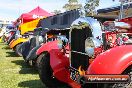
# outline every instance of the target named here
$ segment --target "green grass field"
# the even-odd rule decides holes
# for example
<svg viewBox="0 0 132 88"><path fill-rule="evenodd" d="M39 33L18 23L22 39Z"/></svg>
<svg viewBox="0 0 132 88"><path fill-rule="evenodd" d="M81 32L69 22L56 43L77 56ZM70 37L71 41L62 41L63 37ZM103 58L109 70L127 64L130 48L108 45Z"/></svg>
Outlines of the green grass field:
<svg viewBox="0 0 132 88"><path fill-rule="evenodd" d="M46 88L41 82L39 79L38 73L37 70L32 67L31 67L27 65L26 64L22 58L23 57L17 57L13 51L8 47L9 46L5 44L7 43L0 43L0 88Z"/></svg>

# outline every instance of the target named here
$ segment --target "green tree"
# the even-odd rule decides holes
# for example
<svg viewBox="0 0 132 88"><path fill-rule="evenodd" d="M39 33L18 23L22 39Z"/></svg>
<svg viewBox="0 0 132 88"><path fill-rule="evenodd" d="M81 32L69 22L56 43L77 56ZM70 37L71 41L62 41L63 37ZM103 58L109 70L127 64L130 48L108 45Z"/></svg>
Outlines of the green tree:
<svg viewBox="0 0 132 88"><path fill-rule="evenodd" d="M99 1L101 0L86 0L85 6L84 7L86 14L86 16L92 16L97 13L96 12L95 10L96 8L97 7L99 6Z"/></svg>
<svg viewBox="0 0 132 88"><path fill-rule="evenodd" d="M69 0L68 3L67 3L62 7L67 11L80 8L83 6L80 4L79 4L77 0Z"/></svg>

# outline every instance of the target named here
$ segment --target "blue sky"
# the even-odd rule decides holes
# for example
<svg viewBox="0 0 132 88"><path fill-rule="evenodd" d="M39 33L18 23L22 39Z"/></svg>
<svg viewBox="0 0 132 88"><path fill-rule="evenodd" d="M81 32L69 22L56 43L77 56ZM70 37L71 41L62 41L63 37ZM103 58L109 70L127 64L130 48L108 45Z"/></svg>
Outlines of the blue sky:
<svg viewBox="0 0 132 88"><path fill-rule="evenodd" d="M63 11L65 10L61 8L65 5L63 4L65 4L69 1L67 0L0 0L0 18L11 18L16 19L23 13L29 12L30 11L39 5L42 8L49 12L52 12L57 9L57 10L61 10ZM120 2L117 2L120 0L115 0L115 2L114 2L111 0L100 0L100 7L99 5L98 9L103 8L109 7L115 5L116 5ZM78 0L80 4L81 2L84 6L84 4L86 0Z"/></svg>

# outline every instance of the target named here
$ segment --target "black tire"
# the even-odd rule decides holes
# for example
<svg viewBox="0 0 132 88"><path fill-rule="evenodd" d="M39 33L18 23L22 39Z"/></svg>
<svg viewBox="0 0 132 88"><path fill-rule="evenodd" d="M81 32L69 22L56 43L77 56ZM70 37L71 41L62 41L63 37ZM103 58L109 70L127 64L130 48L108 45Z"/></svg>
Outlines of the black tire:
<svg viewBox="0 0 132 88"><path fill-rule="evenodd" d="M19 44L15 46L15 49L14 49L17 56L22 56L22 54L18 52L18 50L21 44Z"/></svg>
<svg viewBox="0 0 132 88"><path fill-rule="evenodd" d="M130 66L121 74L127 74L125 75L129 74L131 78L131 81L128 83L123 83L109 84L104 84L102 88L132 88L132 66Z"/></svg>
<svg viewBox="0 0 132 88"><path fill-rule="evenodd" d="M54 77L53 76L53 71L50 65L50 61L49 54L47 53L45 54L41 54L37 59L37 64L39 75L40 78L43 83L49 88L56 88L61 86L64 85L64 84L65 83L61 82Z"/></svg>

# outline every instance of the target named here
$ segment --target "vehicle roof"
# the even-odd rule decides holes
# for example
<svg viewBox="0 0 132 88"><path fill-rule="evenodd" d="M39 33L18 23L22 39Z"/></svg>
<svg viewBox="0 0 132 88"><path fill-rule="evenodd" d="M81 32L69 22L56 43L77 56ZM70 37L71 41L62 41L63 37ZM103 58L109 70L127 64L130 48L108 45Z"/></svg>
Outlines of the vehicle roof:
<svg viewBox="0 0 132 88"><path fill-rule="evenodd" d="M70 28L71 25L74 20L80 17L79 10L72 10L70 11L69 11L62 13L52 16L42 19L39 24L40 24L43 29L48 28L46 29L59 30L64 30Z"/></svg>

